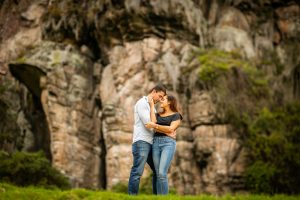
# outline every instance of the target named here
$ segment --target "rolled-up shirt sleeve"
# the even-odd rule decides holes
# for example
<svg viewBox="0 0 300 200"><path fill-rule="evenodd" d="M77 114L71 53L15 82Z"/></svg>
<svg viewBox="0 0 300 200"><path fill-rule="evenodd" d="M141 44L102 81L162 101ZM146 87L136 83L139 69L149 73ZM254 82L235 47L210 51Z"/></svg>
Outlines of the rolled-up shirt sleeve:
<svg viewBox="0 0 300 200"><path fill-rule="evenodd" d="M149 122L151 121L150 118L150 109L149 105L145 102L138 102L138 104L136 106L136 111L139 117L144 125Z"/></svg>

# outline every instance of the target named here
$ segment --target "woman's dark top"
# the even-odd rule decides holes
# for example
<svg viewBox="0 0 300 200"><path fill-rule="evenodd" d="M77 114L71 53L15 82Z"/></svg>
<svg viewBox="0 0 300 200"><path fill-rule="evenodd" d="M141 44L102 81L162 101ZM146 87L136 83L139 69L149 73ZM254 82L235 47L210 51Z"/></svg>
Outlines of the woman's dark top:
<svg viewBox="0 0 300 200"><path fill-rule="evenodd" d="M163 117L161 117L157 112L156 114L157 124L165 126L170 126L172 122L178 120L178 119L182 120L182 117L180 113L175 113L171 115ZM168 136L165 133L157 132L155 132L154 136Z"/></svg>

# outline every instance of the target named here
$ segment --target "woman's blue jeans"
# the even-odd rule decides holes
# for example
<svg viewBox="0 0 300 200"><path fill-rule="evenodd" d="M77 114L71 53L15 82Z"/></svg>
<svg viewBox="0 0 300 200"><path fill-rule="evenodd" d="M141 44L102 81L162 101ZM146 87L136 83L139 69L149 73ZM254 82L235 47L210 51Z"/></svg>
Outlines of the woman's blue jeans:
<svg viewBox="0 0 300 200"><path fill-rule="evenodd" d="M144 141L139 140L132 144L133 164L130 175L128 186L128 194L133 195L134 195L138 194L139 190L140 179L143 173L146 162L147 162L153 172L152 184L153 194L156 194L156 176L153 162L152 149L152 144L149 143Z"/></svg>
<svg viewBox="0 0 300 200"><path fill-rule="evenodd" d="M153 142L152 149L152 153L154 165L157 177L156 184L157 194L168 194L169 190L168 183L168 179L167 174L176 149L176 141L173 139L167 136L155 136Z"/></svg>

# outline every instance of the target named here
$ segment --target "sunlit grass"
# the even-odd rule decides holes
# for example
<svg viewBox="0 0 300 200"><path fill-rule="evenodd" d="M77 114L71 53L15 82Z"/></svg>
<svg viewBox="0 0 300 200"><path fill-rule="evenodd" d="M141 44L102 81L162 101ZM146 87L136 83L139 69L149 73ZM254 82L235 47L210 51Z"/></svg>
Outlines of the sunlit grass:
<svg viewBox="0 0 300 200"><path fill-rule="evenodd" d="M159 199L168 200L166 199L173 200L181 199L184 200L228 200L299 200L300 196L274 195L276 196L256 195L231 195L217 196L209 195L187 196L174 195L162 196L146 195L130 196L126 194L122 193L115 193L108 191L95 191L83 189L62 190L56 189L47 189L35 187L18 187L14 186L4 183L0 183L0 200L16 200L20 199L25 200L77 200L81 199L92 200L109 199L113 200L118 199L127 200L134 199L138 199L161 200Z"/></svg>

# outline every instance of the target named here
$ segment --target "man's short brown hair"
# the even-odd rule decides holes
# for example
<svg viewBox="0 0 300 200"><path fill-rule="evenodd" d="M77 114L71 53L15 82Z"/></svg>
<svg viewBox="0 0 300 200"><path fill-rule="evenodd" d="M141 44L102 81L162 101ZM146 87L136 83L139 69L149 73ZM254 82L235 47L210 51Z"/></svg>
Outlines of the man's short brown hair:
<svg viewBox="0 0 300 200"><path fill-rule="evenodd" d="M166 90L165 86L161 84L157 84L156 86L151 89L149 93L151 93L154 89L156 92L160 92L160 91L164 92L165 96L167 94L166 91Z"/></svg>

